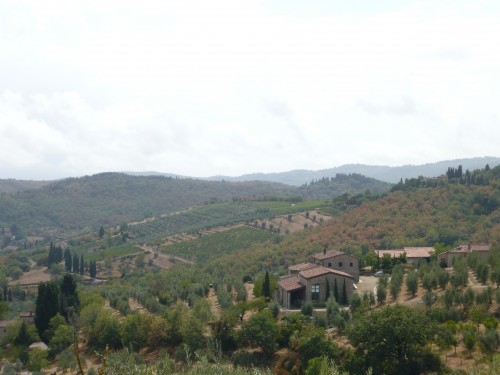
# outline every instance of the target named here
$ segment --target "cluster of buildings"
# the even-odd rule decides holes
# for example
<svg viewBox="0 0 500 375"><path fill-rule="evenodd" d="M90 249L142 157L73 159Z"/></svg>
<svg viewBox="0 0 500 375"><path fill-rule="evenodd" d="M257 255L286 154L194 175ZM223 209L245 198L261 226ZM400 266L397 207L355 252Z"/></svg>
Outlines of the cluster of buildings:
<svg viewBox="0 0 500 375"><path fill-rule="evenodd" d="M305 302L324 303L336 287L339 294L345 293L348 300L356 287L356 283L359 282L360 266L359 258L349 254L338 251L325 251L321 253L313 254L308 262L290 266L288 270L288 275L281 277L278 283L278 302L286 309L298 309ZM474 253L478 253L481 258L487 259L490 249L490 245L466 244L436 255L438 263L445 267L451 267L454 258L466 258ZM406 258L407 262L415 264L421 261L430 261L435 254L435 249L431 247L404 247L403 249L387 250L374 250L380 260L386 253L392 258Z"/></svg>

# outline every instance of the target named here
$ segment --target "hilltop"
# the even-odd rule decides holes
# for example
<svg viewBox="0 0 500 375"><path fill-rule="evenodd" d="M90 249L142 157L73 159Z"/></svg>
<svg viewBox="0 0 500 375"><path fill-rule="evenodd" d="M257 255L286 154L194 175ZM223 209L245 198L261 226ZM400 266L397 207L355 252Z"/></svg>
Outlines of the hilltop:
<svg viewBox="0 0 500 375"><path fill-rule="evenodd" d="M478 157L476 158L459 159L442 161L420 165L386 166L359 164L348 164L332 168L320 170L297 170L275 173L259 173L247 174L235 177L223 176L214 176L209 178L213 180L240 181L249 181L254 180L278 182L293 185L300 185L313 181L331 177L337 174L359 174L390 183L397 183L400 179L411 178L415 178L419 176L430 177L436 177L442 175L450 165L462 165L464 169L474 170L484 168L486 164L493 167L500 164L500 157Z"/></svg>
<svg viewBox="0 0 500 375"><path fill-rule="evenodd" d="M65 232L77 231L86 228L91 230L103 226L115 226L125 222L129 222L210 203L252 199L277 200L290 199L299 201L309 199L331 199L344 193L357 194L369 189L373 192L387 192L391 185L361 176L341 176L299 188L279 183L260 181L234 182L196 180L157 176L132 176L121 173L104 173L95 175L57 181L35 189L22 191L12 194L4 193L0 195L0 226L9 227L15 224L27 234L43 227L38 233L54 231Z"/></svg>

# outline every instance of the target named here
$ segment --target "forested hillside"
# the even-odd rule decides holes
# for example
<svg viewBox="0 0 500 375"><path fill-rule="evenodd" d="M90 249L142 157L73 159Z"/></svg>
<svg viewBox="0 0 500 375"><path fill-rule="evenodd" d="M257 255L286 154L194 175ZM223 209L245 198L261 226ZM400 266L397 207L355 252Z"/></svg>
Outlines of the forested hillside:
<svg viewBox="0 0 500 375"><path fill-rule="evenodd" d="M95 229L102 225L111 226L160 214L182 210L209 202L240 200L254 200L262 197L267 200L286 199L302 200L315 198L330 199L345 193L361 193L366 190L379 191L387 191L390 185L360 176L341 176L299 188L278 183L253 181L245 182L204 181L192 179L180 179L158 176L133 176L117 173L105 173L91 176L61 180L35 190L29 190L11 194L4 193L0 195L0 226L10 227L15 224L23 232L28 233L37 228L53 229L71 231L86 228Z"/></svg>
<svg viewBox="0 0 500 375"><path fill-rule="evenodd" d="M295 194L294 188L280 184L264 182L246 182L235 183L166 178L157 176L137 177L116 173L103 173L98 175L67 179L53 183L40 189L24 191L17 194L0 194L0 223L7 226L14 224L26 231L36 228L47 227L65 230L73 230L85 227L95 228L101 225L110 226L166 212L180 210L211 201L223 201L242 196L255 196L268 194L285 195Z"/></svg>
<svg viewBox="0 0 500 375"><path fill-rule="evenodd" d="M229 269L230 274L252 274L264 269L272 269L283 273L287 266L304 261L308 255L322 250L325 245L329 248L350 252L362 257L371 249L381 249L400 248L404 246L435 246L450 247L461 242L488 243L500 247L500 166L487 171L477 171L476 175L481 175L485 185L468 185L457 183L452 180L439 187L412 188L404 191L395 191L381 198L350 209L319 228L288 236L278 244L269 244L241 254L237 252L220 259L216 259L207 267L218 269Z"/></svg>
<svg viewBox="0 0 500 375"><path fill-rule="evenodd" d="M5 179L0 179L0 193L15 193L27 190L33 189L37 189L52 183L55 181L33 181L27 180Z"/></svg>
<svg viewBox="0 0 500 375"><path fill-rule="evenodd" d="M314 180L307 184L302 185L298 190L301 194L314 199L330 199L345 194L353 195L362 194L368 190L374 194L381 194L387 192L391 185L388 183L354 173L355 174L337 174L333 177L330 178L326 177L316 180Z"/></svg>

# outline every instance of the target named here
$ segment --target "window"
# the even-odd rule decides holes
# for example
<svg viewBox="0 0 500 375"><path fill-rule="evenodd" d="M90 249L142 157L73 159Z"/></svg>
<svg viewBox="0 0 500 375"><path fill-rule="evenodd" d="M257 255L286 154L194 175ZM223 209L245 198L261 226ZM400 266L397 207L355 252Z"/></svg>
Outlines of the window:
<svg viewBox="0 0 500 375"><path fill-rule="evenodd" d="M319 300L319 284L313 284L311 288L311 299L314 300Z"/></svg>
<svg viewBox="0 0 500 375"><path fill-rule="evenodd" d="M339 262L339 267L342 267L343 266L342 262Z"/></svg>
<svg viewBox="0 0 500 375"><path fill-rule="evenodd" d="M332 267L332 263L330 261L328 264L328 267Z"/></svg>
<svg viewBox="0 0 500 375"><path fill-rule="evenodd" d="M351 261L350 263L350 267L352 268L353 267L353 263Z"/></svg>

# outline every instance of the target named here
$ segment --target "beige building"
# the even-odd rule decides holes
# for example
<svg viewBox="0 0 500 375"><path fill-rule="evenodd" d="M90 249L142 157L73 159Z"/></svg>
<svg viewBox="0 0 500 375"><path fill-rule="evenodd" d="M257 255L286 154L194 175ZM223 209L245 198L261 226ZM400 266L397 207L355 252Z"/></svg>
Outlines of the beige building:
<svg viewBox="0 0 500 375"><path fill-rule="evenodd" d="M317 264L306 263L290 267L289 270L290 274L281 278L278 284L278 301L284 308L289 309L300 308L304 302L309 302L321 304L325 302L328 298L327 291L328 288L333 296L335 283L339 294L339 299L343 298L344 284L345 286L346 298L349 300L354 288L354 277L348 273L325 267Z"/></svg>
<svg viewBox="0 0 500 375"><path fill-rule="evenodd" d="M359 282L360 266L359 262L359 258L349 254L338 251L326 251L312 255L311 262L318 265L346 273L352 276L355 282Z"/></svg>
<svg viewBox="0 0 500 375"><path fill-rule="evenodd" d="M442 253L437 255L438 262L444 266L451 267L454 259L457 258L465 259L473 253L478 253L483 260L487 260L489 255L490 249L490 245L482 244L468 244L466 245L461 245L455 248Z"/></svg>
<svg viewBox="0 0 500 375"><path fill-rule="evenodd" d="M423 260L430 261L432 255L434 254L435 250L433 247L404 247L403 249L387 250L375 250L377 257L382 258L384 254L388 254L392 258L398 258L403 255L405 255L407 262L415 264Z"/></svg>

